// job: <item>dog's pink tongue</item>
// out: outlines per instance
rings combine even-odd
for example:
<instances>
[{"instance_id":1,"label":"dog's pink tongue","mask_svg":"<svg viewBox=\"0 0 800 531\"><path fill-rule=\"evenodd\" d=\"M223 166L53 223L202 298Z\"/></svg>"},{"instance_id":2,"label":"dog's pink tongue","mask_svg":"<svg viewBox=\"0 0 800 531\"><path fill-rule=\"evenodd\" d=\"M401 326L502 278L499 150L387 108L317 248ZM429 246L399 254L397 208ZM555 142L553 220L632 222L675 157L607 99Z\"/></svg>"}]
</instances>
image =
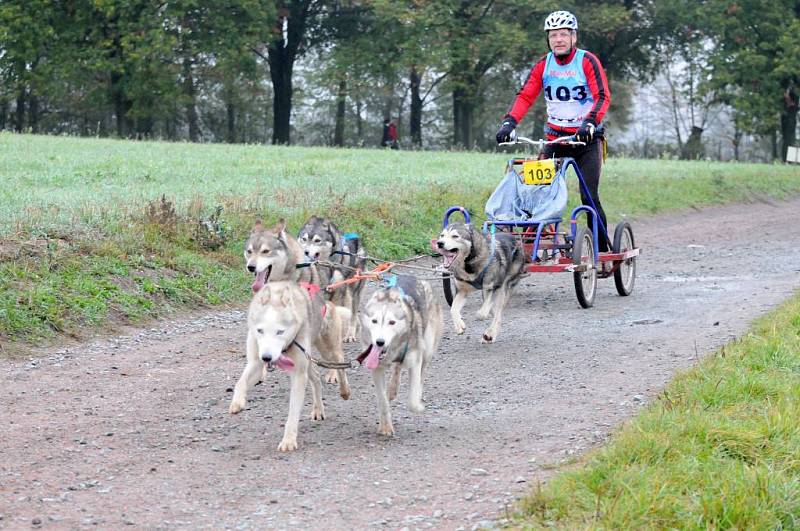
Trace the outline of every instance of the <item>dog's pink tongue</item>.
<instances>
[{"instance_id":1,"label":"dog's pink tongue","mask_svg":"<svg viewBox=\"0 0 800 531\"><path fill-rule=\"evenodd\" d=\"M273 364L280 369L285 371L289 371L293 369L294 365L293 361L289 358L285 356L281 355Z\"/></svg>"},{"instance_id":2,"label":"dog's pink tongue","mask_svg":"<svg viewBox=\"0 0 800 531\"><path fill-rule=\"evenodd\" d=\"M380 355L383 351L377 347L372 345L368 354L365 364L366 368L370 370L374 370L378 367L380 360Z\"/></svg>"},{"instance_id":3,"label":"dog's pink tongue","mask_svg":"<svg viewBox=\"0 0 800 531\"><path fill-rule=\"evenodd\" d=\"M264 287L267 273L267 268L262 271L257 273L254 283L252 285L252 291L255 293L259 291Z\"/></svg>"}]
</instances>

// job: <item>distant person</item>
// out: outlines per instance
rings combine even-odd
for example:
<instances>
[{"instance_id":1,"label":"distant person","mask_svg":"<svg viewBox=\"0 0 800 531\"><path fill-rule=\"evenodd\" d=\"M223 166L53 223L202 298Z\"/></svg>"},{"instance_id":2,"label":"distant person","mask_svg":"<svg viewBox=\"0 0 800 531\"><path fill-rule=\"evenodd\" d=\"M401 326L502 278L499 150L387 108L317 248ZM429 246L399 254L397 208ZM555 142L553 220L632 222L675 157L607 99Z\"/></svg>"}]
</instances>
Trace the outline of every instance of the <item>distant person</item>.
<instances>
[{"instance_id":1,"label":"distant person","mask_svg":"<svg viewBox=\"0 0 800 531\"><path fill-rule=\"evenodd\" d=\"M598 193L600 174L605 149L602 120L609 107L611 97L604 69L595 55L585 50L576 48L578 23L576 17L568 11L555 11L546 18L544 26L550 51L535 64L524 86L517 95L496 136L497 143L510 141L512 133L541 92L544 91L548 119L543 130L549 140L568 135L576 135L576 140L586 142L586 146L548 145L542 149L542 157L571 157L576 160L603 225L607 227L606 217L601 205ZM608 243L603 230L599 230L598 244L601 252L608 251ZM581 198L584 205L591 203L581 187ZM592 227L591 216L588 224Z\"/></svg>"},{"instance_id":2,"label":"distant person","mask_svg":"<svg viewBox=\"0 0 800 531\"><path fill-rule=\"evenodd\" d=\"M399 149L397 130L396 124L388 118L385 118L383 122L383 134L381 142L381 147L389 147L392 149Z\"/></svg>"},{"instance_id":3,"label":"distant person","mask_svg":"<svg viewBox=\"0 0 800 531\"><path fill-rule=\"evenodd\" d=\"M389 144L392 149L399 149L398 137L396 124L394 122L390 122L388 126L388 130Z\"/></svg>"}]
</instances>

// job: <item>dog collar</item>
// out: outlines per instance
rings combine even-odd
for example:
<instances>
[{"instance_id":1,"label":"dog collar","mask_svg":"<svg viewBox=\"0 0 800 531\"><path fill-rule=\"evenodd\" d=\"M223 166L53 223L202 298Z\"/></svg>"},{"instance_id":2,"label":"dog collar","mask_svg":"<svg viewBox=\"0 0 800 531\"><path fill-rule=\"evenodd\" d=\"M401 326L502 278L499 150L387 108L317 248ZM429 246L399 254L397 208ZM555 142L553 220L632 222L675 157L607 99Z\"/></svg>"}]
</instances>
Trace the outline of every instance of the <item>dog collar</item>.
<instances>
[{"instance_id":1,"label":"dog collar","mask_svg":"<svg viewBox=\"0 0 800 531\"><path fill-rule=\"evenodd\" d=\"M292 347L292 346L296 346L305 354L306 354L306 350L295 338L288 344L286 348L281 351L282 355L288 352Z\"/></svg>"}]
</instances>

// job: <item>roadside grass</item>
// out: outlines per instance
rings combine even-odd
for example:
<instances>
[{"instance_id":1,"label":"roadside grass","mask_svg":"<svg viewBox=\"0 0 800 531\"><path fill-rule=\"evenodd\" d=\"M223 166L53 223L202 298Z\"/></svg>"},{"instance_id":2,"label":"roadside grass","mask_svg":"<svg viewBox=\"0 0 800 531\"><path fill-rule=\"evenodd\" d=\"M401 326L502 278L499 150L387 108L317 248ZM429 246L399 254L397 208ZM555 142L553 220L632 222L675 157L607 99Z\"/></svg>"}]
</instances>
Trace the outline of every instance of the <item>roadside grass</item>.
<instances>
[{"instance_id":1,"label":"roadside grass","mask_svg":"<svg viewBox=\"0 0 800 531\"><path fill-rule=\"evenodd\" d=\"M772 313L758 321L748 335L731 343L672 380L656 401L617 432L605 446L585 457L579 469L564 471L530 494L521 504L521 512L515 523L523 528L596 529L792 529L800 527L800 338L800 293Z\"/></svg>"},{"instance_id":2,"label":"roadside grass","mask_svg":"<svg viewBox=\"0 0 800 531\"><path fill-rule=\"evenodd\" d=\"M284 216L292 233L312 214L328 215L344 230L359 233L371 255L388 259L428 252L428 240L439 232L442 214L448 206L459 204L473 212L475 221L482 221L483 204L502 176L507 154L455 153L142 142L0 133L0 300L0 342L38 342L61 335L85 336L99 327L138 322L188 308L241 303L248 299L250 279L242 268L241 251L249 229L258 217L270 224ZM609 221L708 204L754 200L764 196L780 199L800 192L800 170L789 166L610 159L604 169L602 197ZM198 225L222 206L217 247L198 237ZM579 202L576 179L570 179L570 207Z\"/></svg>"}]
</instances>

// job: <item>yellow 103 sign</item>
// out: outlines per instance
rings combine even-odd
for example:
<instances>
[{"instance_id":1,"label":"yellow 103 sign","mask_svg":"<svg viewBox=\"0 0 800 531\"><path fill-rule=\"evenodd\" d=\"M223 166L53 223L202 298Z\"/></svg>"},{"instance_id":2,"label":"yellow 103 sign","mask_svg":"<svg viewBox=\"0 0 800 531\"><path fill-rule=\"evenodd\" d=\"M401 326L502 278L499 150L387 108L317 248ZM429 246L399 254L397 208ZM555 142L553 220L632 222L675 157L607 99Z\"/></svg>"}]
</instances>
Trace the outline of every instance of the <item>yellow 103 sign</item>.
<instances>
[{"instance_id":1,"label":"yellow 103 sign","mask_svg":"<svg viewBox=\"0 0 800 531\"><path fill-rule=\"evenodd\" d=\"M546 159L542 160L531 160L523 162L523 183L530 185L547 185L551 184L556 174L555 163L554 159Z\"/></svg>"}]
</instances>

